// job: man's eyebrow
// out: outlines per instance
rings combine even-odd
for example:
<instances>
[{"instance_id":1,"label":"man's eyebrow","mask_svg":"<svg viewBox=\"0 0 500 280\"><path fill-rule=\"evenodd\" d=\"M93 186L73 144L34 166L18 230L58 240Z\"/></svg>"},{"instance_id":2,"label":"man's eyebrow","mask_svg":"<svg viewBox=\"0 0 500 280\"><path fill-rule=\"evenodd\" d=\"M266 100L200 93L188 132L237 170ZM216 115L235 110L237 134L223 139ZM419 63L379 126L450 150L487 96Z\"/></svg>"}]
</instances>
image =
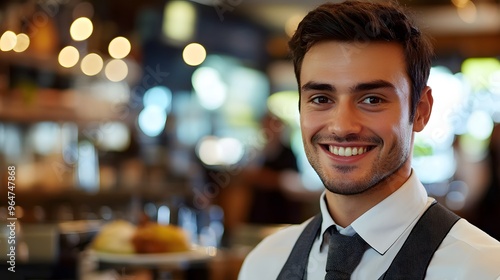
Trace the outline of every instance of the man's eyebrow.
<instances>
[{"instance_id":1,"label":"man's eyebrow","mask_svg":"<svg viewBox=\"0 0 500 280\"><path fill-rule=\"evenodd\" d=\"M365 91L382 88L387 88L394 89L395 87L393 84L385 80L375 80L373 81L360 83L353 86L348 90L351 92L360 92ZM305 84L301 87L301 91L317 91L336 92L336 89L334 85L326 83L323 83L311 81Z\"/></svg>"},{"instance_id":2,"label":"man's eyebrow","mask_svg":"<svg viewBox=\"0 0 500 280\"><path fill-rule=\"evenodd\" d=\"M387 81L383 80L376 80L369 82L365 82L357 84L350 88L350 92L358 92L365 91L382 88L389 88L394 89L395 87L393 84Z\"/></svg>"},{"instance_id":3,"label":"man's eyebrow","mask_svg":"<svg viewBox=\"0 0 500 280\"><path fill-rule=\"evenodd\" d=\"M308 82L301 87L301 91L307 91L311 90L320 91L324 91L335 92L336 90L336 89L333 85L325 83L321 83L310 81L312 82Z\"/></svg>"}]
</instances>

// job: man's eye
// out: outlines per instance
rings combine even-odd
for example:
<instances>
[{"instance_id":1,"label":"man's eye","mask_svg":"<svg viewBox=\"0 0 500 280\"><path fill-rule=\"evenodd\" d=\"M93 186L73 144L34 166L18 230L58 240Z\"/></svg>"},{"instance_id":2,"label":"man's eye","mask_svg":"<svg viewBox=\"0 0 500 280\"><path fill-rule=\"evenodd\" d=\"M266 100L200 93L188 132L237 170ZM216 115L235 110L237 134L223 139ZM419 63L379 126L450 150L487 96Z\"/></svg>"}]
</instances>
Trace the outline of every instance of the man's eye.
<instances>
[{"instance_id":1,"label":"man's eye","mask_svg":"<svg viewBox=\"0 0 500 280\"><path fill-rule=\"evenodd\" d=\"M383 102L384 101L380 98L376 97L368 97L364 99L363 99L362 103L367 104L378 104Z\"/></svg>"},{"instance_id":2,"label":"man's eye","mask_svg":"<svg viewBox=\"0 0 500 280\"><path fill-rule=\"evenodd\" d=\"M318 96L320 97L316 97L312 99L312 102L320 104L321 103L328 103L329 101L329 99L328 98L323 96Z\"/></svg>"}]
</instances>

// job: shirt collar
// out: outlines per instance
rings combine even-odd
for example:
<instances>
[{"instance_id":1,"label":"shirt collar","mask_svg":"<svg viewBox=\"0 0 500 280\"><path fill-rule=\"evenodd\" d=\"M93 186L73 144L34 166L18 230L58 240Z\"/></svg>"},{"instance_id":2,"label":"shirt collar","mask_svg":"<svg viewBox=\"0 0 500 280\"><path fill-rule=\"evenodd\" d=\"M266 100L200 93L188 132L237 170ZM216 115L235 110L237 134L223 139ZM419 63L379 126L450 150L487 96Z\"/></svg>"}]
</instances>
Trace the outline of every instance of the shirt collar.
<instances>
[{"instance_id":1,"label":"shirt collar","mask_svg":"<svg viewBox=\"0 0 500 280\"><path fill-rule=\"evenodd\" d=\"M338 230L343 234L351 235L357 233L374 249L380 254L384 254L419 216L425 207L427 200L427 192L413 171L408 179L398 190L363 214L350 225L344 229L335 224L329 213L324 192L320 198L320 208L323 218L321 228L321 244L323 244L324 233L331 225L336 225Z\"/></svg>"}]
</instances>

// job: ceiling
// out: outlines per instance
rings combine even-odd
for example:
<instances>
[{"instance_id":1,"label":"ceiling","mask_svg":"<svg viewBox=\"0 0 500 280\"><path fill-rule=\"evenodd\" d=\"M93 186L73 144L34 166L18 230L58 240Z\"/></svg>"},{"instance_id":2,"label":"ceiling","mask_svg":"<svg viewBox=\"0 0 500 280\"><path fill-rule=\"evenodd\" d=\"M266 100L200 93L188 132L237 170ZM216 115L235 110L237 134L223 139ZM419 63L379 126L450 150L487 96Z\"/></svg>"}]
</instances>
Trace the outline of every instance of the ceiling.
<instances>
[{"instance_id":1,"label":"ceiling","mask_svg":"<svg viewBox=\"0 0 500 280\"><path fill-rule=\"evenodd\" d=\"M466 0L399 0L400 3L414 10L421 25L434 34L452 34L493 33L500 34L500 0L471 0L475 5L477 14L473 22L468 23L461 19L452 1L468 1ZM243 15L271 29L282 30L287 20L294 15L304 15L313 8L328 1L322 0L189 0L194 2L214 7L214 15L219 14ZM168 0L145 0L135 1L109 0L105 1L95 0L85 0L91 2L99 9L105 9L108 16L118 18L122 25L132 24L131 19L141 6L155 6L159 8ZM339 0L331 0L335 2L342 2ZM370 0L374 1L386 1L384 0Z\"/></svg>"},{"instance_id":2,"label":"ceiling","mask_svg":"<svg viewBox=\"0 0 500 280\"><path fill-rule=\"evenodd\" d=\"M466 10L459 10L452 4L452 0L399 0L402 4L411 8L415 13L415 17L421 28L431 34L435 38L436 52L457 53L463 56L500 56L500 0L473 0L476 16L471 18L466 12L464 17L459 16ZM327 1L317 0L304 1L296 0L226 0L226 2L236 4L231 7L226 7L228 10L232 8L231 12L240 13L268 27L278 31L283 30L287 20L294 15L304 16L310 10Z\"/></svg>"},{"instance_id":3,"label":"ceiling","mask_svg":"<svg viewBox=\"0 0 500 280\"><path fill-rule=\"evenodd\" d=\"M431 32L436 34L449 33L459 34L484 32L493 33L495 32L500 34L500 2L491 0L478 0L474 1L477 14L473 22L468 23L461 19L456 7L451 2L451 0L439 0L435 1L427 0L405 0L399 2L410 7L416 12L417 18L421 25L428 27ZM240 2L241 4L234 6L234 11L240 12L258 20L258 21L275 28L282 28L287 19L296 14L304 15L307 11L327 1L317 0L304 1L294 0L274 0L270 1L262 0L240 0L235 2Z\"/></svg>"},{"instance_id":4,"label":"ceiling","mask_svg":"<svg viewBox=\"0 0 500 280\"><path fill-rule=\"evenodd\" d=\"M435 39L437 50L445 52L454 51L467 56L500 56L500 0L471 0L475 4L476 14L475 19L469 23L464 21L460 16L452 2L462 0L399 0L402 4L411 7L415 12L417 21L423 30L427 30ZM218 14L221 21L224 19L220 15L237 16L243 16L275 32L284 35L284 26L289 19L294 16L302 17L310 10L327 1L321 0L210 0L189 0L213 7L215 18ZM129 30L136 27L134 20L141 8L146 7L161 10L165 2L170 0L136 0L132 1L112 0L101 1L97 0L84 0L93 4L96 11L102 15L108 20L115 22L118 28ZM25 3L36 2L36 0L11 0L1 1L0 8L8 3ZM80 2L76 0L59 0L55 2ZM53 0L44 0L48 2L54 2ZM383 0L370 0L374 1L385 1Z\"/></svg>"}]
</instances>

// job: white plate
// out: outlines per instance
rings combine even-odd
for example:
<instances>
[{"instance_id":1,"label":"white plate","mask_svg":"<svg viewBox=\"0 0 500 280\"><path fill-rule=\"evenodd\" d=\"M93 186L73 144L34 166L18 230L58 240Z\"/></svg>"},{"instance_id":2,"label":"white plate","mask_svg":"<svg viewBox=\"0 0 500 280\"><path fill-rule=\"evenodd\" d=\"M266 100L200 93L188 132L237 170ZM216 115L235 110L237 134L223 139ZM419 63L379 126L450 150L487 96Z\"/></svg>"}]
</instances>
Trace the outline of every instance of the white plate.
<instances>
[{"instance_id":1,"label":"white plate","mask_svg":"<svg viewBox=\"0 0 500 280\"><path fill-rule=\"evenodd\" d=\"M150 265L167 264L179 264L189 262L203 261L215 257L217 249L214 247L195 247L188 251L167 253L143 254L121 254L101 252L93 250L89 250L89 254L94 257L99 261L107 263L122 264Z\"/></svg>"}]
</instances>

